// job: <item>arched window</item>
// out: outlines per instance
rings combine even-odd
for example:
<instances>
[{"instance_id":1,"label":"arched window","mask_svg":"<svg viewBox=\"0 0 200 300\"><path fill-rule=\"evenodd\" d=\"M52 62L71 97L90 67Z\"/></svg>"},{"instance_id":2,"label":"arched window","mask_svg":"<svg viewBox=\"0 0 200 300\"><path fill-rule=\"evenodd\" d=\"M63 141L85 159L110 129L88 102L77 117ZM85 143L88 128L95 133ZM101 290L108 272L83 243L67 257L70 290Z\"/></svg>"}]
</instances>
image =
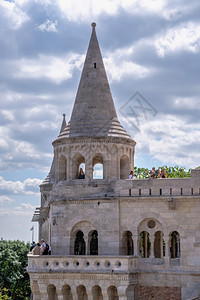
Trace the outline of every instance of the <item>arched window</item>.
<instances>
[{"instance_id":1,"label":"arched window","mask_svg":"<svg viewBox=\"0 0 200 300\"><path fill-rule=\"evenodd\" d=\"M171 258L180 258L180 236L178 232L177 231L173 231L175 232L172 232L171 236L170 247Z\"/></svg>"},{"instance_id":2,"label":"arched window","mask_svg":"<svg viewBox=\"0 0 200 300\"><path fill-rule=\"evenodd\" d=\"M130 171L129 158L125 155L121 157L120 162L120 179L128 179L128 178Z\"/></svg>"},{"instance_id":3,"label":"arched window","mask_svg":"<svg viewBox=\"0 0 200 300\"><path fill-rule=\"evenodd\" d=\"M90 255L98 255L98 232L95 230L93 231L89 234L90 253Z\"/></svg>"},{"instance_id":4,"label":"arched window","mask_svg":"<svg viewBox=\"0 0 200 300\"><path fill-rule=\"evenodd\" d=\"M93 179L103 179L104 177L104 172L103 159L102 155L99 154L97 155L93 158Z\"/></svg>"},{"instance_id":5,"label":"arched window","mask_svg":"<svg viewBox=\"0 0 200 300\"><path fill-rule=\"evenodd\" d=\"M110 286L108 289L108 299L111 300L119 300L118 292L116 287L114 286Z\"/></svg>"},{"instance_id":6,"label":"arched window","mask_svg":"<svg viewBox=\"0 0 200 300\"><path fill-rule=\"evenodd\" d=\"M81 154L77 154L73 157L72 162L72 179L78 179L79 177L80 168L82 168L84 173L85 173L85 159Z\"/></svg>"},{"instance_id":7,"label":"arched window","mask_svg":"<svg viewBox=\"0 0 200 300\"><path fill-rule=\"evenodd\" d=\"M85 255L85 243L84 236L82 231L78 231L76 235L76 238L74 244L74 254L77 255Z\"/></svg>"},{"instance_id":8,"label":"arched window","mask_svg":"<svg viewBox=\"0 0 200 300\"><path fill-rule=\"evenodd\" d=\"M67 178L67 161L65 157L66 156L61 155L60 159L59 160L59 181L66 180Z\"/></svg>"},{"instance_id":9,"label":"arched window","mask_svg":"<svg viewBox=\"0 0 200 300\"><path fill-rule=\"evenodd\" d=\"M103 300L102 290L101 290L100 286L97 285L93 287L92 290L93 299L96 300Z\"/></svg>"},{"instance_id":10,"label":"arched window","mask_svg":"<svg viewBox=\"0 0 200 300\"><path fill-rule=\"evenodd\" d=\"M151 241L150 243L149 234L147 231L143 231L140 235L140 253L141 257L146 258L150 257Z\"/></svg>"},{"instance_id":11,"label":"arched window","mask_svg":"<svg viewBox=\"0 0 200 300\"><path fill-rule=\"evenodd\" d=\"M48 300L56 300L57 298L56 291L56 287L52 284L47 287Z\"/></svg>"},{"instance_id":12,"label":"arched window","mask_svg":"<svg viewBox=\"0 0 200 300\"><path fill-rule=\"evenodd\" d=\"M120 254L123 255L133 255L134 253L134 247L133 243L132 234L130 231L125 231L127 232L124 232L122 237L120 250Z\"/></svg>"},{"instance_id":13,"label":"arched window","mask_svg":"<svg viewBox=\"0 0 200 300\"><path fill-rule=\"evenodd\" d=\"M88 300L88 298L85 286L81 285L77 287L77 290L78 300Z\"/></svg>"},{"instance_id":14,"label":"arched window","mask_svg":"<svg viewBox=\"0 0 200 300\"><path fill-rule=\"evenodd\" d=\"M66 284L62 287L62 292L63 300L73 300L70 286Z\"/></svg>"},{"instance_id":15,"label":"arched window","mask_svg":"<svg viewBox=\"0 0 200 300\"><path fill-rule=\"evenodd\" d=\"M157 231L155 234L154 245L154 257L157 258L163 258L161 257L165 256L165 244L163 238L163 233L161 231Z\"/></svg>"}]
</instances>

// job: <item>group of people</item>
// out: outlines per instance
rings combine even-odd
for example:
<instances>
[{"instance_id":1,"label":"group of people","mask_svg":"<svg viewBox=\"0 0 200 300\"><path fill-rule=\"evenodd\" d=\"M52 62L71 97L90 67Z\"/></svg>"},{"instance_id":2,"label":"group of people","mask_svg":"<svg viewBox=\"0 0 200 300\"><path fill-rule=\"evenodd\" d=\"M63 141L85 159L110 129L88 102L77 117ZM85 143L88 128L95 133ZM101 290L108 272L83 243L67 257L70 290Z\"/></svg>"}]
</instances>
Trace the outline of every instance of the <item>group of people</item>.
<instances>
[{"instance_id":1,"label":"group of people","mask_svg":"<svg viewBox=\"0 0 200 300\"><path fill-rule=\"evenodd\" d=\"M160 169L158 169L156 170L154 166L152 169L153 170L147 170L146 174L146 178L154 178L152 179L159 178L167 178L167 175L163 167L160 172ZM129 178L127 179L131 180L135 179L134 175L134 171L131 170L129 176Z\"/></svg>"},{"instance_id":2,"label":"group of people","mask_svg":"<svg viewBox=\"0 0 200 300\"><path fill-rule=\"evenodd\" d=\"M147 171L147 176L151 178L167 178L167 175L163 167L160 172L160 169L158 169L156 170L154 166L152 169L153 170L148 171L150 170Z\"/></svg>"},{"instance_id":3,"label":"group of people","mask_svg":"<svg viewBox=\"0 0 200 300\"><path fill-rule=\"evenodd\" d=\"M35 243L35 242L34 240L31 244L30 251L33 255L51 255L51 249L50 245L49 245L42 239L41 238L41 243Z\"/></svg>"}]
</instances>

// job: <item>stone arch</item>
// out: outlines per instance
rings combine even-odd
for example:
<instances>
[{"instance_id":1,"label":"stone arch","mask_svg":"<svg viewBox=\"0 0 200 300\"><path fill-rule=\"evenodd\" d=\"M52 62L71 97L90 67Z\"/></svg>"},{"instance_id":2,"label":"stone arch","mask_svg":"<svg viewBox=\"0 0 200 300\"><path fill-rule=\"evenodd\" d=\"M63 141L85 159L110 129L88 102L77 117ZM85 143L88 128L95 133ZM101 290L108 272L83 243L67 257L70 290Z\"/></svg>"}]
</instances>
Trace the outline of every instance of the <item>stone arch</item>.
<instances>
[{"instance_id":1,"label":"stone arch","mask_svg":"<svg viewBox=\"0 0 200 300\"><path fill-rule=\"evenodd\" d=\"M130 164L129 159L127 155L123 155L120 159L120 179L128 179L128 177L130 170L129 171L130 167Z\"/></svg>"},{"instance_id":2,"label":"stone arch","mask_svg":"<svg viewBox=\"0 0 200 300\"><path fill-rule=\"evenodd\" d=\"M103 300L103 297L101 287L99 285L95 285L94 287L93 285L92 292L93 300Z\"/></svg>"},{"instance_id":3,"label":"stone arch","mask_svg":"<svg viewBox=\"0 0 200 300\"><path fill-rule=\"evenodd\" d=\"M180 236L179 232L175 231L174 231L169 235L171 236L170 245L170 257L173 258L180 258L181 249L180 248Z\"/></svg>"},{"instance_id":4,"label":"stone arch","mask_svg":"<svg viewBox=\"0 0 200 300\"><path fill-rule=\"evenodd\" d=\"M156 231L154 235L155 239L154 237L154 257L157 258L162 258L164 256L165 252L165 245L163 237L163 235L162 231Z\"/></svg>"},{"instance_id":5,"label":"stone arch","mask_svg":"<svg viewBox=\"0 0 200 300\"><path fill-rule=\"evenodd\" d=\"M84 168L85 164L85 158L79 153L78 153L74 155L72 159L72 179L78 179L79 169L80 169L80 165L83 165L81 166L84 170L85 166Z\"/></svg>"},{"instance_id":6,"label":"stone arch","mask_svg":"<svg viewBox=\"0 0 200 300\"><path fill-rule=\"evenodd\" d=\"M132 233L129 231L125 231L122 236L122 238L120 242L120 255L134 255L134 246L132 237Z\"/></svg>"},{"instance_id":7,"label":"stone arch","mask_svg":"<svg viewBox=\"0 0 200 300\"><path fill-rule=\"evenodd\" d=\"M117 289L115 286L109 286L107 290L108 296L108 300L119 300L119 297Z\"/></svg>"},{"instance_id":8,"label":"stone arch","mask_svg":"<svg viewBox=\"0 0 200 300\"><path fill-rule=\"evenodd\" d=\"M99 153L94 155L92 160L93 174L93 179L104 179L105 177L105 160L102 154ZM97 174L98 170L100 171L99 173L101 174Z\"/></svg>"},{"instance_id":9,"label":"stone arch","mask_svg":"<svg viewBox=\"0 0 200 300\"><path fill-rule=\"evenodd\" d=\"M73 300L73 295L72 297L71 289L69 285L65 284L62 288L62 292L63 300Z\"/></svg>"},{"instance_id":10,"label":"stone arch","mask_svg":"<svg viewBox=\"0 0 200 300\"><path fill-rule=\"evenodd\" d=\"M56 291L56 289L55 285L51 284L47 286L47 288L48 300L57 300L58 299Z\"/></svg>"},{"instance_id":11,"label":"stone arch","mask_svg":"<svg viewBox=\"0 0 200 300\"><path fill-rule=\"evenodd\" d=\"M75 242L77 235L78 231L81 231L83 234L84 239L85 243L85 245L88 245L88 233L94 230L96 230L95 226L91 223L87 221L84 220L77 223L72 227L70 235L70 254L73 255L74 255L74 250ZM88 252L86 248L85 254L86 253Z\"/></svg>"},{"instance_id":12,"label":"stone arch","mask_svg":"<svg viewBox=\"0 0 200 300\"><path fill-rule=\"evenodd\" d=\"M65 156L63 155L62 154L59 158L58 174L58 179L59 181L66 180L67 178L67 160Z\"/></svg>"},{"instance_id":13,"label":"stone arch","mask_svg":"<svg viewBox=\"0 0 200 300\"><path fill-rule=\"evenodd\" d=\"M98 255L98 232L95 230L91 230L93 231L89 232L88 237L88 245L89 255Z\"/></svg>"},{"instance_id":14,"label":"stone arch","mask_svg":"<svg viewBox=\"0 0 200 300\"><path fill-rule=\"evenodd\" d=\"M88 300L88 298L85 286L83 285L79 285L77 288L77 292L78 300Z\"/></svg>"},{"instance_id":15,"label":"stone arch","mask_svg":"<svg viewBox=\"0 0 200 300\"><path fill-rule=\"evenodd\" d=\"M151 212L146 212L148 213L144 213L137 217L139 218L135 219L130 229L133 235L138 235L138 229L144 220L148 220L153 219L158 221L158 224L160 224L163 232L165 231L165 232L164 236L166 233L166 227L169 226L167 220L161 216L157 213ZM157 229L158 231L158 228Z\"/></svg>"}]
</instances>

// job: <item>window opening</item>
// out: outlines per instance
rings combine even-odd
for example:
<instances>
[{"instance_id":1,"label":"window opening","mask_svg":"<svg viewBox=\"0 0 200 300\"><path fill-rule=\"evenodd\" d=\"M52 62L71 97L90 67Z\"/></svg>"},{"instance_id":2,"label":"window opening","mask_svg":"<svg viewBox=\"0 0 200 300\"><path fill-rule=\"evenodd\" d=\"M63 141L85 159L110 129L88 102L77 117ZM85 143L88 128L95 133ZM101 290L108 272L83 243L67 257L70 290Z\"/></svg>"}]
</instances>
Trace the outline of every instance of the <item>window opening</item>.
<instances>
[{"instance_id":1,"label":"window opening","mask_svg":"<svg viewBox=\"0 0 200 300\"><path fill-rule=\"evenodd\" d=\"M171 237L170 246L170 250L171 258L180 258L180 236L178 232L177 231L173 231L175 232L172 232Z\"/></svg>"},{"instance_id":2,"label":"window opening","mask_svg":"<svg viewBox=\"0 0 200 300\"><path fill-rule=\"evenodd\" d=\"M94 165L93 170L93 179L103 179L103 164L99 163L98 163Z\"/></svg>"},{"instance_id":3,"label":"window opening","mask_svg":"<svg viewBox=\"0 0 200 300\"><path fill-rule=\"evenodd\" d=\"M84 236L82 231L78 231L76 235L76 238L74 244L74 254L77 255L85 255L85 243Z\"/></svg>"},{"instance_id":4,"label":"window opening","mask_svg":"<svg viewBox=\"0 0 200 300\"><path fill-rule=\"evenodd\" d=\"M96 68L96 63L94 63L94 68Z\"/></svg>"},{"instance_id":5,"label":"window opening","mask_svg":"<svg viewBox=\"0 0 200 300\"><path fill-rule=\"evenodd\" d=\"M95 229L92 233L92 235L90 243L90 255L98 255L98 233Z\"/></svg>"},{"instance_id":6,"label":"window opening","mask_svg":"<svg viewBox=\"0 0 200 300\"><path fill-rule=\"evenodd\" d=\"M140 235L140 253L141 257L146 258L150 257L151 241L150 243L149 233L145 231L143 231Z\"/></svg>"}]
</instances>

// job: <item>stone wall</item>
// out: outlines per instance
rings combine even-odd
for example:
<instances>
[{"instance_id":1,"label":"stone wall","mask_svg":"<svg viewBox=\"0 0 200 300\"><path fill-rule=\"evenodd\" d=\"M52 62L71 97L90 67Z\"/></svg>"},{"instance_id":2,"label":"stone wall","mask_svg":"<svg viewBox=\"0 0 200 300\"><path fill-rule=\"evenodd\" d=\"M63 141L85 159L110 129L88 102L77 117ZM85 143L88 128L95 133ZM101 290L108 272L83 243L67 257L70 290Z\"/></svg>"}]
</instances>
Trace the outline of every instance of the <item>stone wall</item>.
<instances>
[{"instance_id":1,"label":"stone wall","mask_svg":"<svg viewBox=\"0 0 200 300\"><path fill-rule=\"evenodd\" d=\"M156 286L152 287L142 286L137 285L135 288L135 300L148 300L152 299L157 300L180 300L181 298L181 288L177 287L166 287L168 286L162 287Z\"/></svg>"}]
</instances>

